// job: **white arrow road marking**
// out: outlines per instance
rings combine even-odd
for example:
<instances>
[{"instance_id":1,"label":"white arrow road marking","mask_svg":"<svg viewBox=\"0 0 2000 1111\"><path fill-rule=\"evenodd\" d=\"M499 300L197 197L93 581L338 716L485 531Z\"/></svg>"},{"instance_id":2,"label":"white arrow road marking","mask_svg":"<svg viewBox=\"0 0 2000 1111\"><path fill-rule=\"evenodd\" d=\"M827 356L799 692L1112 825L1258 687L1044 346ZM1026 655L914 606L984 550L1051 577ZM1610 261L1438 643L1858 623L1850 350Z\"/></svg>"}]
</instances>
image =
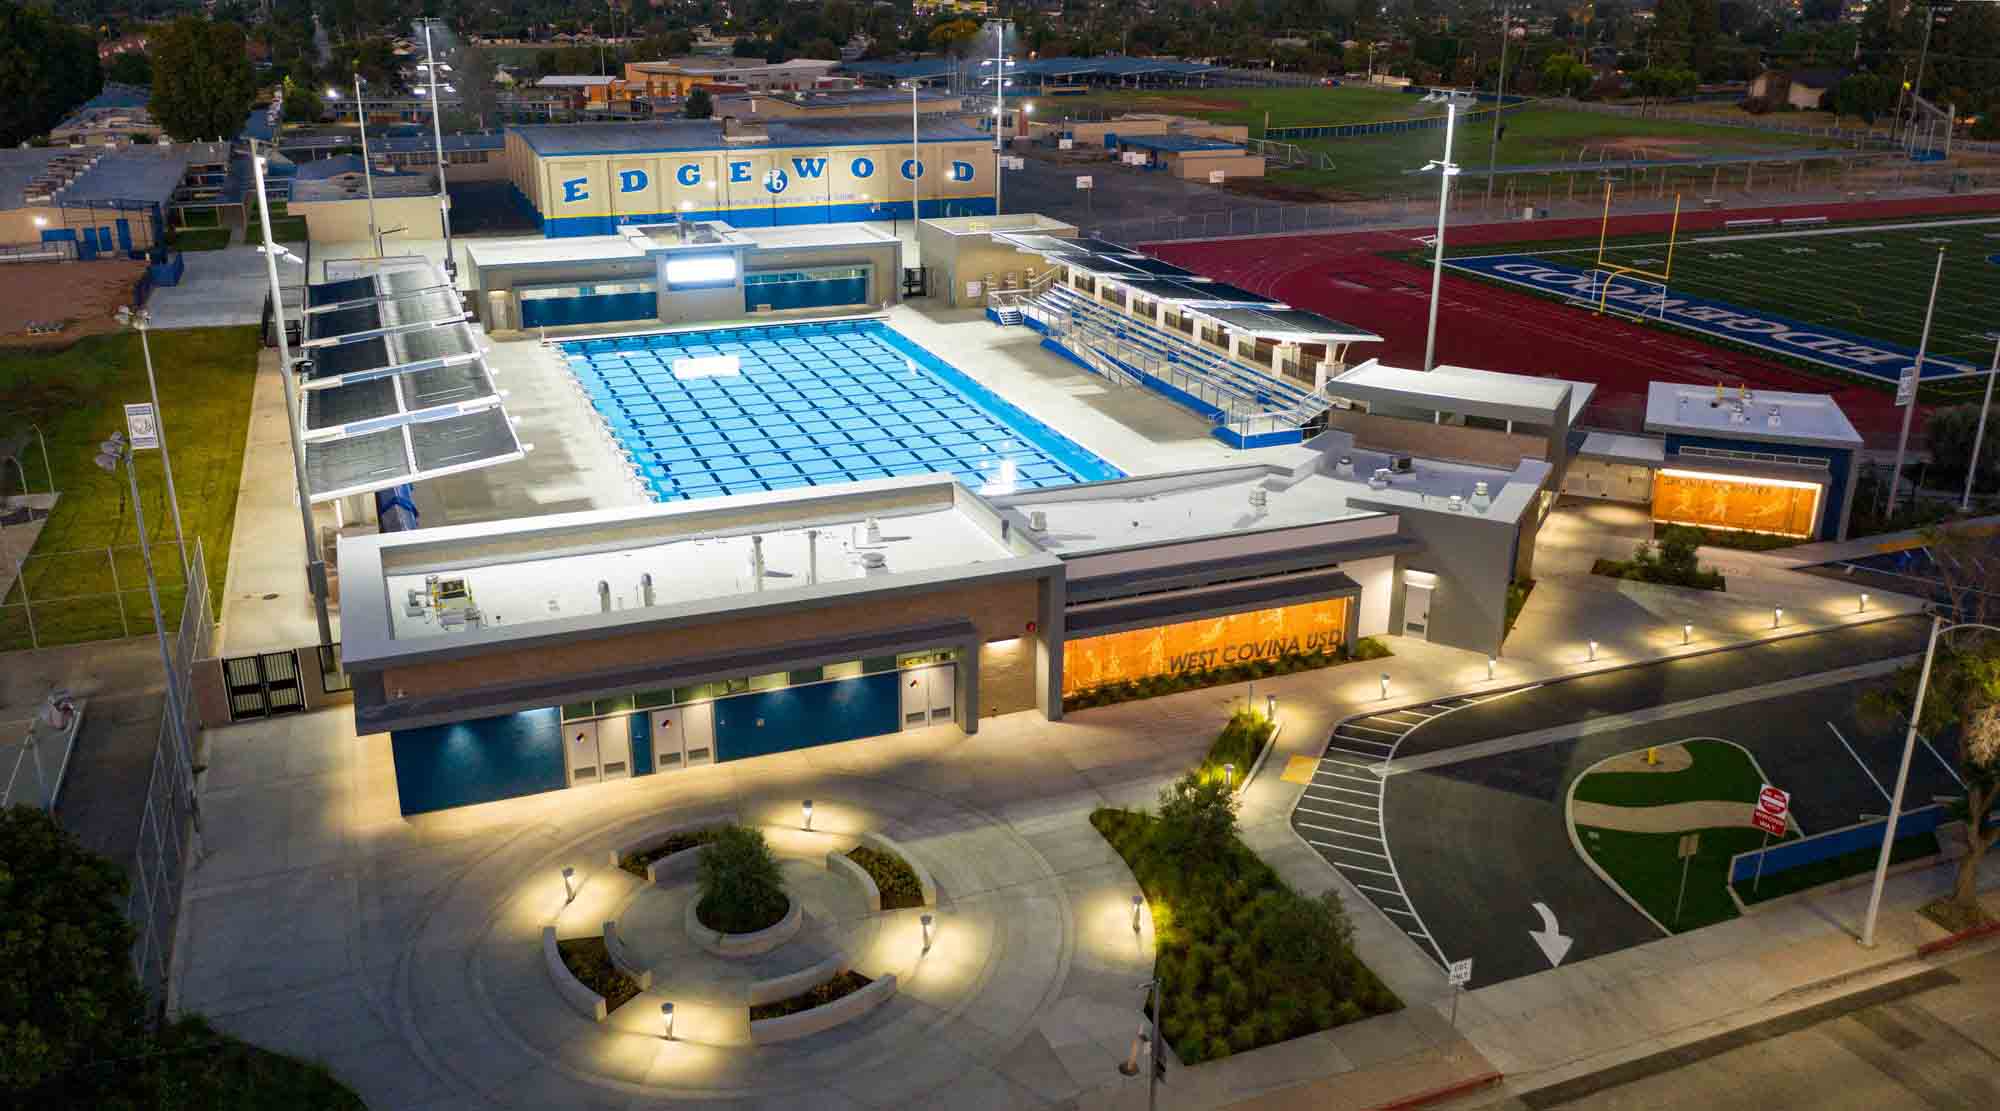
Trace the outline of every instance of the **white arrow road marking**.
<instances>
[{"instance_id":1,"label":"white arrow road marking","mask_svg":"<svg viewBox=\"0 0 2000 1111\"><path fill-rule=\"evenodd\" d=\"M1543 930L1531 930L1530 935L1553 967L1558 967L1573 944L1573 939L1560 933L1556 917L1546 904L1538 901L1531 905L1541 918L1543 925Z\"/></svg>"}]
</instances>

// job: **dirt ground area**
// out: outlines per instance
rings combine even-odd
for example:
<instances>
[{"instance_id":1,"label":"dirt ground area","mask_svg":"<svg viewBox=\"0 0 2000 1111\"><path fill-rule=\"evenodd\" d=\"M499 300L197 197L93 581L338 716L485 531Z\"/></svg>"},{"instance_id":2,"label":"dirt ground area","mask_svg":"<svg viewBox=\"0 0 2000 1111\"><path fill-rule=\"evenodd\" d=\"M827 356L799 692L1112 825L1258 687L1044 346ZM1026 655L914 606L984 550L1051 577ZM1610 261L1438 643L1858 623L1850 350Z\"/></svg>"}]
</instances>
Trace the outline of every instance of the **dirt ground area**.
<instances>
[{"instance_id":1,"label":"dirt ground area","mask_svg":"<svg viewBox=\"0 0 2000 1111\"><path fill-rule=\"evenodd\" d=\"M130 302L134 286L145 268L145 262L123 259L82 262L17 263L0 266L0 341L12 346L40 345L65 346L83 336L112 331L118 327L112 315L117 308ZM29 335L29 323L63 323L61 330L43 335Z\"/></svg>"}]
</instances>

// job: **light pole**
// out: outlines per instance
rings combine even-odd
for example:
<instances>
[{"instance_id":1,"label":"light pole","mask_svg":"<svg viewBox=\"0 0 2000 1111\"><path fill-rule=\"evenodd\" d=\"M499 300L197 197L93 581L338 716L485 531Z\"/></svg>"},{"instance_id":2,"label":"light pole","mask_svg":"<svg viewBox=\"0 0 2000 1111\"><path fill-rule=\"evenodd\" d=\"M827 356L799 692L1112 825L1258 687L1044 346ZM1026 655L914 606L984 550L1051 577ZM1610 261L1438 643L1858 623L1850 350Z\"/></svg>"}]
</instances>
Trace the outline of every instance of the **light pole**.
<instances>
[{"instance_id":1,"label":"light pole","mask_svg":"<svg viewBox=\"0 0 2000 1111\"><path fill-rule=\"evenodd\" d=\"M1491 141L1489 151L1489 171L1486 183L1486 203L1490 206L1494 185L1494 172L1497 161L1497 144L1501 129L1504 109L1507 46L1511 28L1511 4L1504 6L1501 28L1500 63L1496 101Z\"/></svg>"},{"instance_id":2,"label":"light pole","mask_svg":"<svg viewBox=\"0 0 2000 1111\"><path fill-rule=\"evenodd\" d=\"M1969 512L1974 480L1988 414L1992 400L1995 376L2000 374L2000 331L1986 333L1996 341L1994 357L1988 373L1984 397L1968 467L1965 489L1960 508L1962 513Z\"/></svg>"},{"instance_id":3,"label":"light pole","mask_svg":"<svg viewBox=\"0 0 2000 1111\"><path fill-rule=\"evenodd\" d=\"M434 58L432 42L432 26L437 20L425 19L424 26L430 100L433 112L433 128L437 165L441 225L444 236L445 256L444 265L448 278L455 282L457 272L453 247L449 211L450 207L441 134L441 102L439 98L437 75L439 67Z\"/></svg>"},{"instance_id":4,"label":"light pole","mask_svg":"<svg viewBox=\"0 0 2000 1111\"><path fill-rule=\"evenodd\" d=\"M1921 376L1927 348L1946 248L1939 247L1934 275L1912 378L1909 398L1905 404L1894 469L1890 477L1886 508L1884 512L1885 522L1893 518L1894 510L1917 393L1921 386Z\"/></svg>"},{"instance_id":5,"label":"light pole","mask_svg":"<svg viewBox=\"0 0 2000 1111\"><path fill-rule=\"evenodd\" d=\"M267 273L272 301L274 333L279 354L279 369L285 404L285 414L304 538L309 586L314 599L320 644L327 647L334 643L328 611L326 573L319 546L309 493L309 485L299 427L297 388L283 313L283 295L277 272L277 259L282 251L273 238L265 186L265 158L258 153L256 139L250 141L255 188L258 200Z\"/></svg>"},{"instance_id":6,"label":"light pole","mask_svg":"<svg viewBox=\"0 0 2000 1111\"><path fill-rule=\"evenodd\" d=\"M165 430L165 423L159 400L149 341L150 311L121 306L114 315L121 325L135 328L140 336L154 418L155 434L161 454L169 505L171 510L184 583L191 581L192 566L188 556Z\"/></svg>"},{"instance_id":7,"label":"light pole","mask_svg":"<svg viewBox=\"0 0 2000 1111\"><path fill-rule=\"evenodd\" d=\"M1934 6L1926 4L1925 26L1919 60L1911 92L1912 113L1907 133L1910 147L1914 145L1916 108L1915 101L1920 98L1925 66L1927 61L1928 43L1935 20Z\"/></svg>"},{"instance_id":8,"label":"light pole","mask_svg":"<svg viewBox=\"0 0 2000 1111\"><path fill-rule=\"evenodd\" d=\"M1452 179L1459 173L1459 168L1450 161L1455 129L1456 104L1448 102L1445 147L1442 161L1429 162L1424 169L1438 168L1440 176L1440 197L1434 254L1434 260L1423 370L1430 371L1434 366L1435 336L1438 314L1448 201Z\"/></svg>"},{"instance_id":9,"label":"light pole","mask_svg":"<svg viewBox=\"0 0 2000 1111\"><path fill-rule=\"evenodd\" d=\"M171 732L176 748L182 775L197 833L200 829L199 811L195 801L191 744L186 734L187 716L184 709L180 681L173 667L159 597L157 581L147 541L142 505L131 446L122 432L116 432L102 443L94 461L99 468L115 476L120 465L125 468L129 483L139 543L167 691L167 712L171 719Z\"/></svg>"},{"instance_id":10,"label":"light pole","mask_svg":"<svg viewBox=\"0 0 2000 1111\"><path fill-rule=\"evenodd\" d=\"M1942 615L1934 612L1932 627L1909 720L1904 747L1902 752L1864 922L1861 945L1873 948L1876 923L1911 763L1923 706L1938 641L1943 633L1968 628L1978 628L2000 633L2000 627L1976 622L1943 624ZM1974 814L1971 818L1976 834L1982 817Z\"/></svg>"},{"instance_id":11,"label":"light pole","mask_svg":"<svg viewBox=\"0 0 2000 1111\"><path fill-rule=\"evenodd\" d=\"M1164 1068L1160 1036L1159 1012L1160 1008L1161 982L1157 974L1144 985L1148 990L1148 997L1151 1007L1150 1023L1136 1036L1130 1057L1119 1065L1120 1073L1128 1077L1136 1075L1140 1067L1141 1047L1145 1048L1144 1055L1150 1057L1147 1101L1148 1111L1153 1111L1157 1106L1157 1090Z\"/></svg>"},{"instance_id":12,"label":"light pole","mask_svg":"<svg viewBox=\"0 0 2000 1111\"><path fill-rule=\"evenodd\" d=\"M376 217L375 200L372 185L372 167L366 131L365 108L362 96L362 79L358 71L354 74L355 102L363 156L369 218L369 234L375 248L375 255L378 259L383 257L383 237Z\"/></svg>"},{"instance_id":13,"label":"light pole","mask_svg":"<svg viewBox=\"0 0 2000 1111\"><path fill-rule=\"evenodd\" d=\"M1001 160L1004 154L1003 134L1004 118L1004 89L1006 77L1005 37L1010 21L1002 19L989 21L987 25L994 32L996 43L996 102L994 120L995 135L994 148L995 152L994 189L995 216L1002 212L1002 171Z\"/></svg>"},{"instance_id":14,"label":"light pole","mask_svg":"<svg viewBox=\"0 0 2000 1111\"><path fill-rule=\"evenodd\" d=\"M913 80L907 84L912 94L911 107L912 139L911 167L913 238L916 233L916 224L920 217L920 179L922 171L918 134L919 121L918 110L918 84Z\"/></svg>"}]
</instances>

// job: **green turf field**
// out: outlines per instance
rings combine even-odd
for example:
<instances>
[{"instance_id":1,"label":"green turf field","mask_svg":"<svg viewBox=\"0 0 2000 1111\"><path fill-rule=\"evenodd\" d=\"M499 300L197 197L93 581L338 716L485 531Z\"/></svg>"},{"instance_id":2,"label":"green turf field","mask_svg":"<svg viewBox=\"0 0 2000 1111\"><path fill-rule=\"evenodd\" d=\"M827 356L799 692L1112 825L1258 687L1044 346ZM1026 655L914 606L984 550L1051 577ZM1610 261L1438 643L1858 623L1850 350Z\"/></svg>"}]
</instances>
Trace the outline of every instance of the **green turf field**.
<instances>
[{"instance_id":1,"label":"green turf field","mask_svg":"<svg viewBox=\"0 0 2000 1111\"><path fill-rule=\"evenodd\" d=\"M1820 139L1723 126L1607 115L1538 105L1508 111L1495 162L1501 167L1577 161L1588 147L1588 156L1689 158L1717 154L1774 153L1822 146ZM1409 192L1435 192L1435 185L1404 173L1442 155L1443 133L1434 129L1391 134L1303 141L1300 147L1333 160L1333 170L1273 169L1269 179L1276 183L1314 189L1332 200ZM1454 159L1466 167L1487 166L1493 126L1490 114L1471 121L1458 131ZM1471 188L1483 189L1483 182L1469 180ZM1424 114L1435 114L1437 106L1429 105ZM1382 118L1410 118L1393 114Z\"/></svg>"},{"instance_id":2,"label":"green turf field","mask_svg":"<svg viewBox=\"0 0 2000 1111\"><path fill-rule=\"evenodd\" d=\"M1436 112L1436 105L1420 105L1418 96L1383 89L1345 86L1304 88L1197 88L1158 90L1099 90L1083 96L1025 96L1037 119L1058 119L1067 113L1161 112L1186 115L1220 123L1248 125L1253 137L1261 136L1267 111L1271 127L1364 122L1389 119L1403 119Z\"/></svg>"},{"instance_id":3,"label":"green turf field","mask_svg":"<svg viewBox=\"0 0 2000 1111\"><path fill-rule=\"evenodd\" d=\"M2000 216L1946 219L1869 221L1793 229L1763 229L1682 235L1675 244L1669 292L1688 294L1915 348L1919 342L1939 248L1946 251L1929 352L1983 369L1995 350L1991 334L2000 325ZM1481 246L1448 251L1452 257L1520 253L1587 270L1596 264L1598 245L1569 241ZM1612 240L1604 250L1605 262L1660 271L1666 266L1665 218L1659 234ZM1927 392L1946 399L1977 387L1977 380L1927 385Z\"/></svg>"}]
</instances>

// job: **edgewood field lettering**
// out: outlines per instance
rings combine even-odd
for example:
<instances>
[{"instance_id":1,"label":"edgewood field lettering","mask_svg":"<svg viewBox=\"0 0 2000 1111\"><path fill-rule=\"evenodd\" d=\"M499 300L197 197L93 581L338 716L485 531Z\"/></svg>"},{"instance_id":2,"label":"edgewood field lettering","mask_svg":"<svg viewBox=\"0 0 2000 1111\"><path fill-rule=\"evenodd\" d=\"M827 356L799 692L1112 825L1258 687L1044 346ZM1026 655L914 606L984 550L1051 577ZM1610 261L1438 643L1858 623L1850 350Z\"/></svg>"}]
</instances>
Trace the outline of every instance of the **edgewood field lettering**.
<instances>
[{"instance_id":1,"label":"edgewood field lettering","mask_svg":"<svg viewBox=\"0 0 2000 1111\"><path fill-rule=\"evenodd\" d=\"M1613 279L1605 290L1602 274L1546 261L1530 255L1511 254L1448 259L1448 267L1521 286L1595 300L1603 289L1606 302L1637 313L1660 315L1668 323L1711 336L1894 384L1915 361L1916 351L1901 345L1816 326L1699 297L1661 293L1660 287ZM1977 368L1961 361L1928 354L1922 376L1935 379L1977 373Z\"/></svg>"}]
</instances>

